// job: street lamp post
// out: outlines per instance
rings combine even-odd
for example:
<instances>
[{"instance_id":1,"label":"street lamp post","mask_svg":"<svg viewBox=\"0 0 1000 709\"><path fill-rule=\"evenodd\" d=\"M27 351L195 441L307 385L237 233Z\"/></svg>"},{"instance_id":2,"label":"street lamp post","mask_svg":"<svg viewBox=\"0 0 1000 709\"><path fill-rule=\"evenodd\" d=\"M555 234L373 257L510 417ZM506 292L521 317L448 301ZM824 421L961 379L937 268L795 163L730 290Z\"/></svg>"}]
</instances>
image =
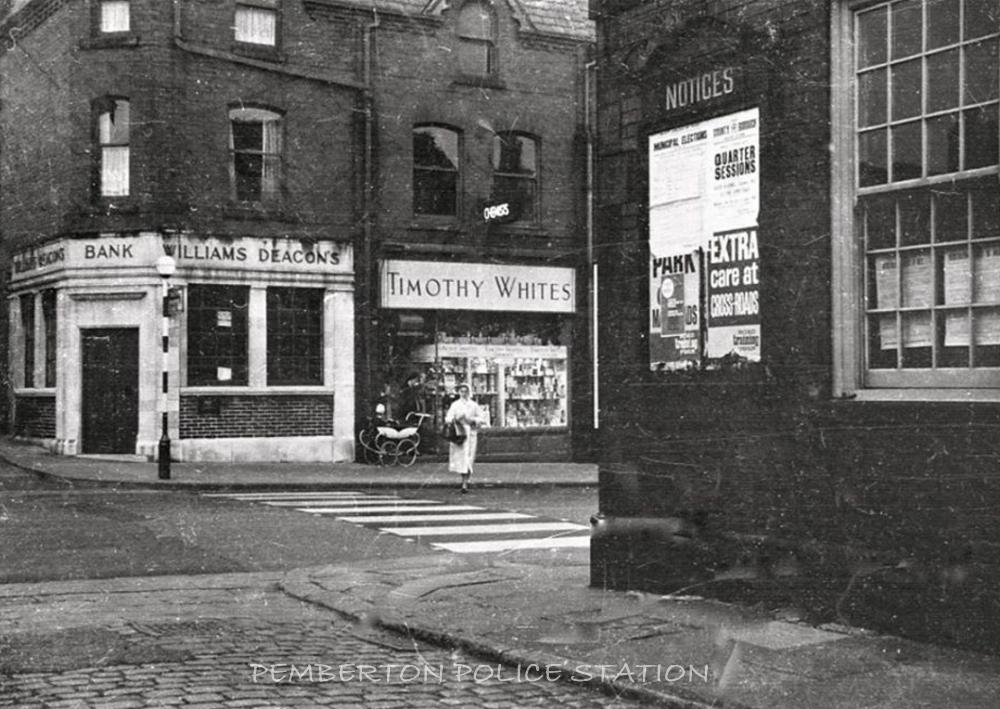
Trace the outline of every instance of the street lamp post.
<instances>
[{"instance_id":1,"label":"street lamp post","mask_svg":"<svg viewBox=\"0 0 1000 709\"><path fill-rule=\"evenodd\" d=\"M169 408L169 339L170 321L169 304L170 278L174 275L176 268L175 258L165 254L156 261L156 269L162 281L162 299L161 303L162 313L161 329L162 335L162 387L160 399L161 403L161 435L158 445L158 478L164 480L169 480L171 476L171 443L169 432L168 412Z\"/></svg>"}]
</instances>

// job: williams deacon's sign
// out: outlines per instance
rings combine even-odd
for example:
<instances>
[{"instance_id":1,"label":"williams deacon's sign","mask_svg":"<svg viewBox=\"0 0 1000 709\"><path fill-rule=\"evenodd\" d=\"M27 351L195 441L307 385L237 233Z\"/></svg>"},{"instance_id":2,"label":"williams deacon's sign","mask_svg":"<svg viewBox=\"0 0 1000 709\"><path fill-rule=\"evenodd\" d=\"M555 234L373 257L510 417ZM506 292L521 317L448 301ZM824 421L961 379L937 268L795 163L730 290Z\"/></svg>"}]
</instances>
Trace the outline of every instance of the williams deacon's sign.
<instances>
[{"instance_id":1,"label":"williams deacon's sign","mask_svg":"<svg viewBox=\"0 0 1000 709\"><path fill-rule=\"evenodd\" d=\"M452 263L417 261L388 260L381 263L381 283L382 307L392 309L439 309L571 313L575 311L575 271L570 268L474 263Z\"/></svg>"}]
</instances>

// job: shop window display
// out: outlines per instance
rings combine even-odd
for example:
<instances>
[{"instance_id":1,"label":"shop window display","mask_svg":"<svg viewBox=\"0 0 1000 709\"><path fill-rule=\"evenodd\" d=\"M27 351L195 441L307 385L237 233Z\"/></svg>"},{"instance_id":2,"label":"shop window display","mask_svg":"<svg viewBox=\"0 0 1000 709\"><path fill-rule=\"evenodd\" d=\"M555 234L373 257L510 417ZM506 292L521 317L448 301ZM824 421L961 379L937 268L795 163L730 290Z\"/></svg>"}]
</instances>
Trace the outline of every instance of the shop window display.
<instances>
[{"instance_id":1,"label":"shop window display","mask_svg":"<svg viewBox=\"0 0 1000 709\"><path fill-rule=\"evenodd\" d=\"M454 336L439 334L434 343L418 346L412 351L412 363L424 365L432 393L444 402L455 397L458 385L468 384L473 399L479 404L485 427L516 429L536 427L566 427L568 420L567 375L568 350L566 346L547 344L535 335L509 335L490 337L470 334Z\"/></svg>"}]
</instances>

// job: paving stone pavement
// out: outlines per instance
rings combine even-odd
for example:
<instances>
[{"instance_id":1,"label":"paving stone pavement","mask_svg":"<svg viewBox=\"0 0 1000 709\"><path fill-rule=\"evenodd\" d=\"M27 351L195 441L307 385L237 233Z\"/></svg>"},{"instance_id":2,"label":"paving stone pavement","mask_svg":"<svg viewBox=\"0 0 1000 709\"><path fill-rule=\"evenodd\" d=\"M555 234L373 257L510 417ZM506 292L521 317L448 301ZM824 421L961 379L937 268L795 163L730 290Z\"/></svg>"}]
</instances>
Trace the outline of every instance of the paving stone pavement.
<instances>
[{"instance_id":1,"label":"paving stone pavement","mask_svg":"<svg viewBox=\"0 0 1000 709\"><path fill-rule=\"evenodd\" d=\"M100 707L104 709L131 709L135 707L323 707L383 709L437 707L478 707L489 709L532 707L636 707L638 703L528 673L518 676L517 668L505 667L346 620L336 614L290 598L278 590L279 575L266 573L5 585L0 588L0 707Z\"/></svg>"}]
</instances>

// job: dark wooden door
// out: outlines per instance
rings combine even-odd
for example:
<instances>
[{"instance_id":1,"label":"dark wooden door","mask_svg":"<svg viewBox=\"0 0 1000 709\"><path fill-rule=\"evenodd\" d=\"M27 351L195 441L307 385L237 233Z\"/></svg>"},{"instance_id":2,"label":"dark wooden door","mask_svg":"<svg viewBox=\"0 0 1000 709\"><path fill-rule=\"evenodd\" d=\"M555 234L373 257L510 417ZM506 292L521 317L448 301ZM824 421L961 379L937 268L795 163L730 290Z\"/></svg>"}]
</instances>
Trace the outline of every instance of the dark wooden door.
<instances>
[{"instance_id":1,"label":"dark wooden door","mask_svg":"<svg viewBox=\"0 0 1000 709\"><path fill-rule=\"evenodd\" d=\"M82 330L82 453L135 453L136 440L138 429L138 329L132 328Z\"/></svg>"}]
</instances>

